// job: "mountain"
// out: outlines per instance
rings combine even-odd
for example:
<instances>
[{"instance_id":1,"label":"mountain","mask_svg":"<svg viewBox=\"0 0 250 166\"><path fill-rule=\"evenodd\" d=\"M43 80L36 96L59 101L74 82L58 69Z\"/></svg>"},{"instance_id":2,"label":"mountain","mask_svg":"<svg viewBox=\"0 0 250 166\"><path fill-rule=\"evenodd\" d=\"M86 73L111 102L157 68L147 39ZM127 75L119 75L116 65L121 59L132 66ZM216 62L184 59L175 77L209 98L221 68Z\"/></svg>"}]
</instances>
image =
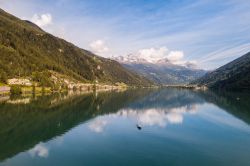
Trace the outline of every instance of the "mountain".
<instances>
[{"instance_id":1,"label":"mountain","mask_svg":"<svg viewBox=\"0 0 250 166\"><path fill-rule=\"evenodd\" d=\"M54 36L42 30L41 28L29 21L21 20L11 15L0 9L0 53L1 57L0 62L0 82L6 82L7 79L17 77L26 77L37 76L42 77L44 84L49 84L48 76L49 78L51 76L51 72L60 74L79 81L90 83L98 81L98 82L111 84L118 83L124 83L128 85L136 85L147 86L152 84L152 82L126 69L116 61L100 57L86 50L80 48L64 40Z\"/></svg>"},{"instance_id":2,"label":"mountain","mask_svg":"<svg viewBox=\"0 0 250 166\"><path fill-rule=\"evenodd\" d=\"M196 69L192 63L186 63L183 65L179 65L171 63L167 58L146 59L146 58L136 56L132 54L125 56L114 57L113 59L114 59L120 62L123 66L132 71L134 71L141 74L151 80L159 84L167 85L174 84L186 84L205 75L206 71L200 69Z\"/></svg>"},{"instance_id":3,"label":"mountain","mask_svg":"<svg viewBox=\"0 0 250 166\"><path fill-rule=\"evenodd\" d=\"M209 73L197 80L192 83L192 84L196 84L200 86L206 86L212 88L219 89L238 90L242 89L243 90L250 90L250 52L248 52L248 53L233 61Z\"/></svg>"}]
</instances>

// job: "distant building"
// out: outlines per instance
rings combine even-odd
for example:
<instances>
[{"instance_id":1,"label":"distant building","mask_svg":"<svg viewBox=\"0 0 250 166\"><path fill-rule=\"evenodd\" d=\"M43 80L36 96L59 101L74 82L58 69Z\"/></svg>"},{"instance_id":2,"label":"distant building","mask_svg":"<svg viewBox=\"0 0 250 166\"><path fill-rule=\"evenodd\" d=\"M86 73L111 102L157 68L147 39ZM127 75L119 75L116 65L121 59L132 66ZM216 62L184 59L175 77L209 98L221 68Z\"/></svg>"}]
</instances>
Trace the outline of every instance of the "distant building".
<instances>
[{"instance_id":1,"label":"distant building","mask_svg":"<svg viewBox=\"0 0 250 166\"><path fill-rule=\"evenodd\" d=\"M15 78L11 79L8 79L7 82L9 85L17 85L28 86L32 86L32 82L28 79L20 79Z\"/></svg>"}]
</instances>

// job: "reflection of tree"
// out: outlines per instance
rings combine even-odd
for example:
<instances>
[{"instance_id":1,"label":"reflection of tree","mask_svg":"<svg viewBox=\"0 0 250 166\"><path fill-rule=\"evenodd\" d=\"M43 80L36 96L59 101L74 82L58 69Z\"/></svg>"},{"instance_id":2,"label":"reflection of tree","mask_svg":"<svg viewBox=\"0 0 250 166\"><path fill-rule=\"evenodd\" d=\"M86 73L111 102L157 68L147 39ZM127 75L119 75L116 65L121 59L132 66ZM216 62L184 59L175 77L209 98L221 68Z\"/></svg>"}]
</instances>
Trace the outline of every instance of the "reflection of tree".
<instances>
[{"instance_id":1,"label":"reflection of tree","mask_svg":"<svg viewBox=\"0 0 250 166\"><path fill-rule=\"evenodd\" d=\"M84 95L72 97L65 100L65 96L43 96L39 97L35 100L32 99L29 104L11 104L7 103L0 104L0 161L10 157L20 152L25 151L35 146L37 143L47 141L56 136L61 135L77 125L98 115L105 114L116 111L135 101L141 97L147 95L151 91L139 91L131 93L131 91L127 91L125 92L112 92L99 93L97 97L93 94Z\"/></svg>"}]
</instances>

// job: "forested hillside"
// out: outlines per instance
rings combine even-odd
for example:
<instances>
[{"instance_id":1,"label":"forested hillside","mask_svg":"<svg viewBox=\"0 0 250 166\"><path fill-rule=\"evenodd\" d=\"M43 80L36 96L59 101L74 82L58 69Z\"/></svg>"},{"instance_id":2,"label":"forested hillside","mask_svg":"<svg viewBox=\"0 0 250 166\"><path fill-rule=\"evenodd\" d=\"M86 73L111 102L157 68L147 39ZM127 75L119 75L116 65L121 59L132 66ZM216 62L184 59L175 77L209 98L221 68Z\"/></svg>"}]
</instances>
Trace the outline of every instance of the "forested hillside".
<instances>
[{"instance_id":1,"label":"forested hillside","mask_svg":"<svg viewBox=\"0 0 250 166\"><path fill-rule=\"evenodd\" d=\"M221 89L234 90L250 90L250 52L233 61L207 74L201 78L193 82L192 84L203 85L207 86L211 88Z\"/></svg>"},{"instance_id":2,"label":"forested hillside","mask_svg":"<svg viewBox=\"0 0 250 166\"><path fill-rule=\"evenodd\" d=\"M44 84L51 84L49 78L51 75L51 71L59 73L83 82L93 83L93 81L114 84L120 82L130 85L138 85L147 86L153 83L143 77L131 72L123 67L118 62L100 57L86 50L79 48L72 44L64 40L47 33L31 22L21 20L11 15L0 9L0 82L6 82L7 78L22 77L31 77L33 80L42 82Z\"/></svg>"}]
</instances>

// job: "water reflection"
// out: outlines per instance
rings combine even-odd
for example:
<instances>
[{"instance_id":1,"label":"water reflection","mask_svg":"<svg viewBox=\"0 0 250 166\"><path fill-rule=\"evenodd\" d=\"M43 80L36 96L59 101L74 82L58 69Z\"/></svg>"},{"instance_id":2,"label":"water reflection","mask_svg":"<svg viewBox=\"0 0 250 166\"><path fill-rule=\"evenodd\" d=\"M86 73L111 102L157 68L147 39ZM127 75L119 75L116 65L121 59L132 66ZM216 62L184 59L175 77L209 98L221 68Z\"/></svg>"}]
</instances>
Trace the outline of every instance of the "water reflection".
<instances>
[{"instance_id":1,"label":"water reflection","mask_svg":"<svg viewBox=\"0 0 250 166\"><path fill-rule=\"evenodd\" d=\"M89 129L97 133L99 133L103 132L103 131L105 127L108 123L108 121L104 119L100 118L98 118L94 120L89 124Z\"/></svg>"},{"instance_id":2,"label":"water reflection","mask_svg":"<svg viewBox=\"0 0 250 166\"><path fill-rule=\"evenodd\" d=\"M190 110L186 108L188 107L179 107L181 108L167 109L153 109L138 110L128 109L122 110L117 113L117 116L124 116L126 117L135 119L139 125L140 126L153 126L155 125L161 127L165 127L167 123L176 124L181 124L183 120L183 114L188 112Z\"/></svg>"},{"instance_id":3,"label":"water reflection","mask_svg":"<svg viewBox=\"0 0 250 166\"><path fill-rule=\"evenodd\" d=\"M236 92L216 91L206 91L208 92L199 93L197 94L206 100L207 102L212 103L216 105L226 111L235 116L239 118L248 124L250 124L250 94L249 92L243 93Z\"/></svg>"},{"instance_id":4,"label":"water reflection","mask_svg":"<svg viewBox=\"0 0 250 166\"><path fill-rule=\"evenodd\" d=\"M3 161L25 151L33 158L37 157L42 158L48 158L50 155L50 147L45 143L51 140L55 140L57 144L63 143L63 135L73 128L82 124L86 125L89 131L99 134L105 132L109 127L112 128L118 120L118 125L122 123L132 123L133 130L142 130L150 128L168 128L168 125L182 126L185 121L186 116L195 117L202 110L199 108L206 104L213 104L219 107L238 118L249 124L250 120L250 99L248 94L237 94L205 91L196 91L173 89L147 90L130 90L123 92L110 92L83 94L77 94L73 93L67 94L60 94L49 96L32 96L20 98L6 98L0 102L0 161ZM214 114L210 114L206 116L214 116L214 119L221 116ZM223 116L219 121L226 120Z\"/></svg>"},{"instance_id":5,"label":"water reflection","mask_svg":"<svg viewBox=\"0 0 250 166\"><path fill-rule=\"evenodd\" d=\"M160 91L152 91L147 95L142 97L137 100L130 103L125 107L121 109L114 113L109 113L104 117L98 117L91 121L88 125L89 129L97 133L101 133L108 124L113 125L108 121L112 121L115 119L123 117L124 118L131 119L135 125L140 131L144 127L151 126L166 127L167 124L181 124L184 118L184 114L194 114L198 111L197 107L205 102L204 100L198 96L193 92L187 90L169 89L164 89ZM132 95L136 92L132 92L131 96Z\"/></svg>"},{"instance_id":6,"label":"water reflection","mask_svg":"<svg viewBox=\"0 0 250 166\"><path fill-rule=\"evenodd\" d=\"M48 157L49 153L49 149L42 143L38 143L40 144L35 145L35 147L29 150L30 155L33 157L34 157L36 156L45 158Z\"/></svg>"},{"instance_id":7,"label":"water reflection","mask_svg":"<svg viewBox=\"0 0 250 166\"><path fill-rule=\"evenodd\" d=\"M7 100L0 105L0 161L13 156L20 152L30 149L40 142L45 142L55 137L63 134L72 128L96 116L108 113L115 112L129 103L138 99L143 96L147 95L150 91L141 91L130 96L131 92L127 91L128 92L108 92L96 94L76 94L78 95L59 94L51 96L41 96L34 98L30 98L30 103L28 104L21 102L8 102L18 99L13 99Z\"/></svg>"}]
</instances>

